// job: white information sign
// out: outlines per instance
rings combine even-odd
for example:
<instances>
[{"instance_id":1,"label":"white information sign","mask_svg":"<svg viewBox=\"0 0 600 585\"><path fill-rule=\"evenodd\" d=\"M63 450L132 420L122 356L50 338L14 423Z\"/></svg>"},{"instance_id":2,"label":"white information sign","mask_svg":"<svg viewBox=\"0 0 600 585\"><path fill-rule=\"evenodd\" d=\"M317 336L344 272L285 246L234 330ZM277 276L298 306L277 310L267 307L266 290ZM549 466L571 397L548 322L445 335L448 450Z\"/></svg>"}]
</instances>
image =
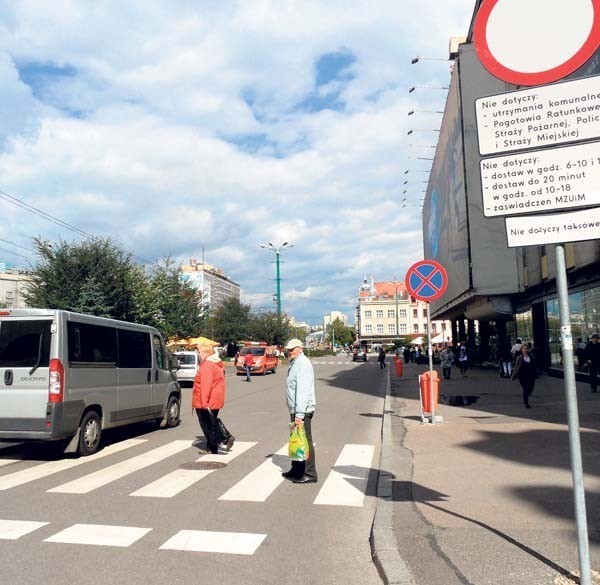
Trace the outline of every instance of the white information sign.
<instances>
[{"instance_id":1,"label":"white information sign","mask_svg":"<svg viewBox=\"0 0 600 585\"><path fill-rule=\"evenodd\" d=\"M483 199L483 213L487 217L514 215L536 212L551 211L587 206L600 205L600 143L595 142L584 144L560 147L527 153L488 158L480 161Z\"/></svg>"},{"instance_id":2,"label":"white information sign","mask_svg":"<svg viewBox=\"0 0 600 585\"><path fill-rule=\"evenodd\" d=\"M507 234L508 247L514 247L552 244L587 240L600 239L600 207L563 213L507 218L505 221Z\"/></svg>"},{"instance_id":3,"label":"white information sign","mask_svg":"<svg viewBox=\"0 0 600 585\"><path fill-rule=\"evenodd\" d=\"M529 89L480 98L475 101L480 154L483 155L559 144L596 138L600 137L600 76L595 76Z\"/></svg>"}]
</instances>

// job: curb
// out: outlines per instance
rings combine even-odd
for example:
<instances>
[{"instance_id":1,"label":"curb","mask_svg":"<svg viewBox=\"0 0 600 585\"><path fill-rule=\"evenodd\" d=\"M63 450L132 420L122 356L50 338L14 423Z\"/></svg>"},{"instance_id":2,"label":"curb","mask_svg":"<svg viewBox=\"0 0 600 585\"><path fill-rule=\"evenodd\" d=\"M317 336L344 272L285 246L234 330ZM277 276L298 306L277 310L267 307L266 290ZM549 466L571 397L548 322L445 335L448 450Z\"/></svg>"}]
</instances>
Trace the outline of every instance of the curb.
<instances>
[{"instance_id":1,"label":"curb","mask_svg":"<svg viewBox=\"0 0 600 585\"><path fill-rule=\"evenodd\" d=\"M394 476L389 470L393 469L394 448L390 413L391 409L391 370L389 368L386 385L386 395L384 403L382 421L382 444L379 465L379 473L377 481L377 505L370 537L372 557L381 578L385 585L416 585L408 566L399 553L397 541L393 529L393 516L394 512L393 489Z\"/></svg>"}]
</instances>

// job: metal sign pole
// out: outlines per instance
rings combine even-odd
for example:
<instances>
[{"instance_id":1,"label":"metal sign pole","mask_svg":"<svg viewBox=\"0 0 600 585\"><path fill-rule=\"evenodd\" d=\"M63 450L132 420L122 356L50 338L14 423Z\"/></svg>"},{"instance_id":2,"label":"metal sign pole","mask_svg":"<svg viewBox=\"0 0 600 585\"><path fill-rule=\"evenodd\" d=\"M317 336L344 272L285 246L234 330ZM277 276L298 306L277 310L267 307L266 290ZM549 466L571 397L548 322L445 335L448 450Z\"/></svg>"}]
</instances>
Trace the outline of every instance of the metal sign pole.
<instances>
[{"instance_id":1,"label":"metal sign pole","mask_svg":"<svg viewBox=\"0 0 600 585\"><path fill-rule=\"evenodd\" d=\"M435 415L434 394L433 387L434 389L433 370L433 355L431 337L431 327L430 304L431 303L427 302L427 322L428 344L429 368L429 372L430 376L429 381L430 406L431 412L431 423L435 425Z\"/></svg>"},{"instance_id":2,"label":"metal sign pole","mask_svg":"<svg viewBox=\"0 0 600 585\"><path fill-rule=\"evenodd\" d=\"M574 498L580 569L581 585L591 585L591 577L588 534L583 476L583 472L575 375L573 355L573 344L571 331L567 276L564 245L556 245L556 278L560 313L562 354L568 423L569 440Z\"/></svg>"}]
</instances>

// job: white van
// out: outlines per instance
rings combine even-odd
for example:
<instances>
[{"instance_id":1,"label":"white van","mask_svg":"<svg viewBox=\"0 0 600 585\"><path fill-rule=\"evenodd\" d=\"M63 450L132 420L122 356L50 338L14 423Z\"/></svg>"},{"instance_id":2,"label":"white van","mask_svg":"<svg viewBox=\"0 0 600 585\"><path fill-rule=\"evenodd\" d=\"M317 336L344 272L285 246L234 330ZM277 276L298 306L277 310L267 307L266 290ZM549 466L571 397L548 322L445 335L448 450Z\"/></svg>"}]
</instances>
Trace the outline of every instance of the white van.
<instances>
[{"instance_id":1,"label":"white van","mask_svg":"<svg viewBox=\"0 0 600 585\"><path fill-rule=\"evenodd\" d=\"M0 440L25 441L65 441L77 437L78 453L88 456L100 449L102 430L135 422L155 419L168 427L175 427L180 421L181 390L172 369L162 336L152 327L59 310L39 309L0 309Z\"/></svg>"},{"instance_id":2,"label":"white van","mask_svg":"<svg viewBox=\"0 0 600 585\"><path fill-rule=\"evenodd\" d=\"M173 354L178 361L179 368L177 371L177 378L180 383L185 382L193 383L199 368L200 363L199 354L195 351L178 351Z\"/></svg>"}]
</instances>

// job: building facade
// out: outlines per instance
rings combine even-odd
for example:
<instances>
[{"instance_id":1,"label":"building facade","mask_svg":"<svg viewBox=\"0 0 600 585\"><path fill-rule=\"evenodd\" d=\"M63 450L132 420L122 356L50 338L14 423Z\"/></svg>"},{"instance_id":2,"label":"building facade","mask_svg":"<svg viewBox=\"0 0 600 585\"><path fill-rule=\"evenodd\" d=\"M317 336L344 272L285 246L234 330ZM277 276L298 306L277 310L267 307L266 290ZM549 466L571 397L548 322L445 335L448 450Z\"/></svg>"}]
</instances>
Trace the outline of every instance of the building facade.
<instances>
[{"instance_id":1,"label":"building facade","mask_svg":"<svg viewBox=\"0 0 600 585\"><path fill-rule=\"evenodd\" d=\"M28 308L25 299L25 294L31 281L31 276L27 271L8 269L3 269L0 273L0 308Z\"/></svg>"},{"instance_id":2,"label":"building facade","mask_svg":"<svg viewBox=\"0 0 600 585\"><path fill-rule=\"evenodd\" d=\"M545 245L508 248L504 217L484 217L481 168L487 158L479 150L475 100L514 91L519 88L494 77L483 67L474 48L472 23L467 41L459 46L426 193L422 219L425 257L439 261L448 271L449 285L444 297L430 304L434 318L452 320L452 340L466 339L469 345L478 347L482 358L496 361L501 347L519 337L533 343L537 360L541 367L562 369L554 245ZM581 350L593 333L600 333L600 240L565 244L574 351ZM573 79L600 75L600 50L590 60L567 78ZM587 106L600 107L600 98L595 97ZM576 366L583 370L583 360L575 360ZM473 21L481 3L477 1Z\"/></svg>"},{"instance_id":3,"label":"building facade","mask_svg":"<svg viewBox=\"0 0 600 585\"><path fill-rule=\"evenodd\" d=\"M375 282L373 278L368 282L366 276L359 290L358 304L356 310L356 322L357 342L369 349L375 346L392 344L401 338L405 343L428 334L427 313L427 303L410 298L403 281L393 281ZM442 320L431 321L431 334L437 343L451 341L450 322Z\"/></svg>"},{"instance_id":4,"label":"building facade","mask_svg":"<svg viewBox=\"0 0 600 585\"><path fill-rule=\"evenodd\" d=\"M240 299L240 286L223 273L220 269L205 263L199 263L195 259L191 259L190 264L181 268L181 280L189 283L201 293L203 305L208 306L209 310L214 310L222 306L225 301L231 298Z\"/></svg>"}]
</instances>

